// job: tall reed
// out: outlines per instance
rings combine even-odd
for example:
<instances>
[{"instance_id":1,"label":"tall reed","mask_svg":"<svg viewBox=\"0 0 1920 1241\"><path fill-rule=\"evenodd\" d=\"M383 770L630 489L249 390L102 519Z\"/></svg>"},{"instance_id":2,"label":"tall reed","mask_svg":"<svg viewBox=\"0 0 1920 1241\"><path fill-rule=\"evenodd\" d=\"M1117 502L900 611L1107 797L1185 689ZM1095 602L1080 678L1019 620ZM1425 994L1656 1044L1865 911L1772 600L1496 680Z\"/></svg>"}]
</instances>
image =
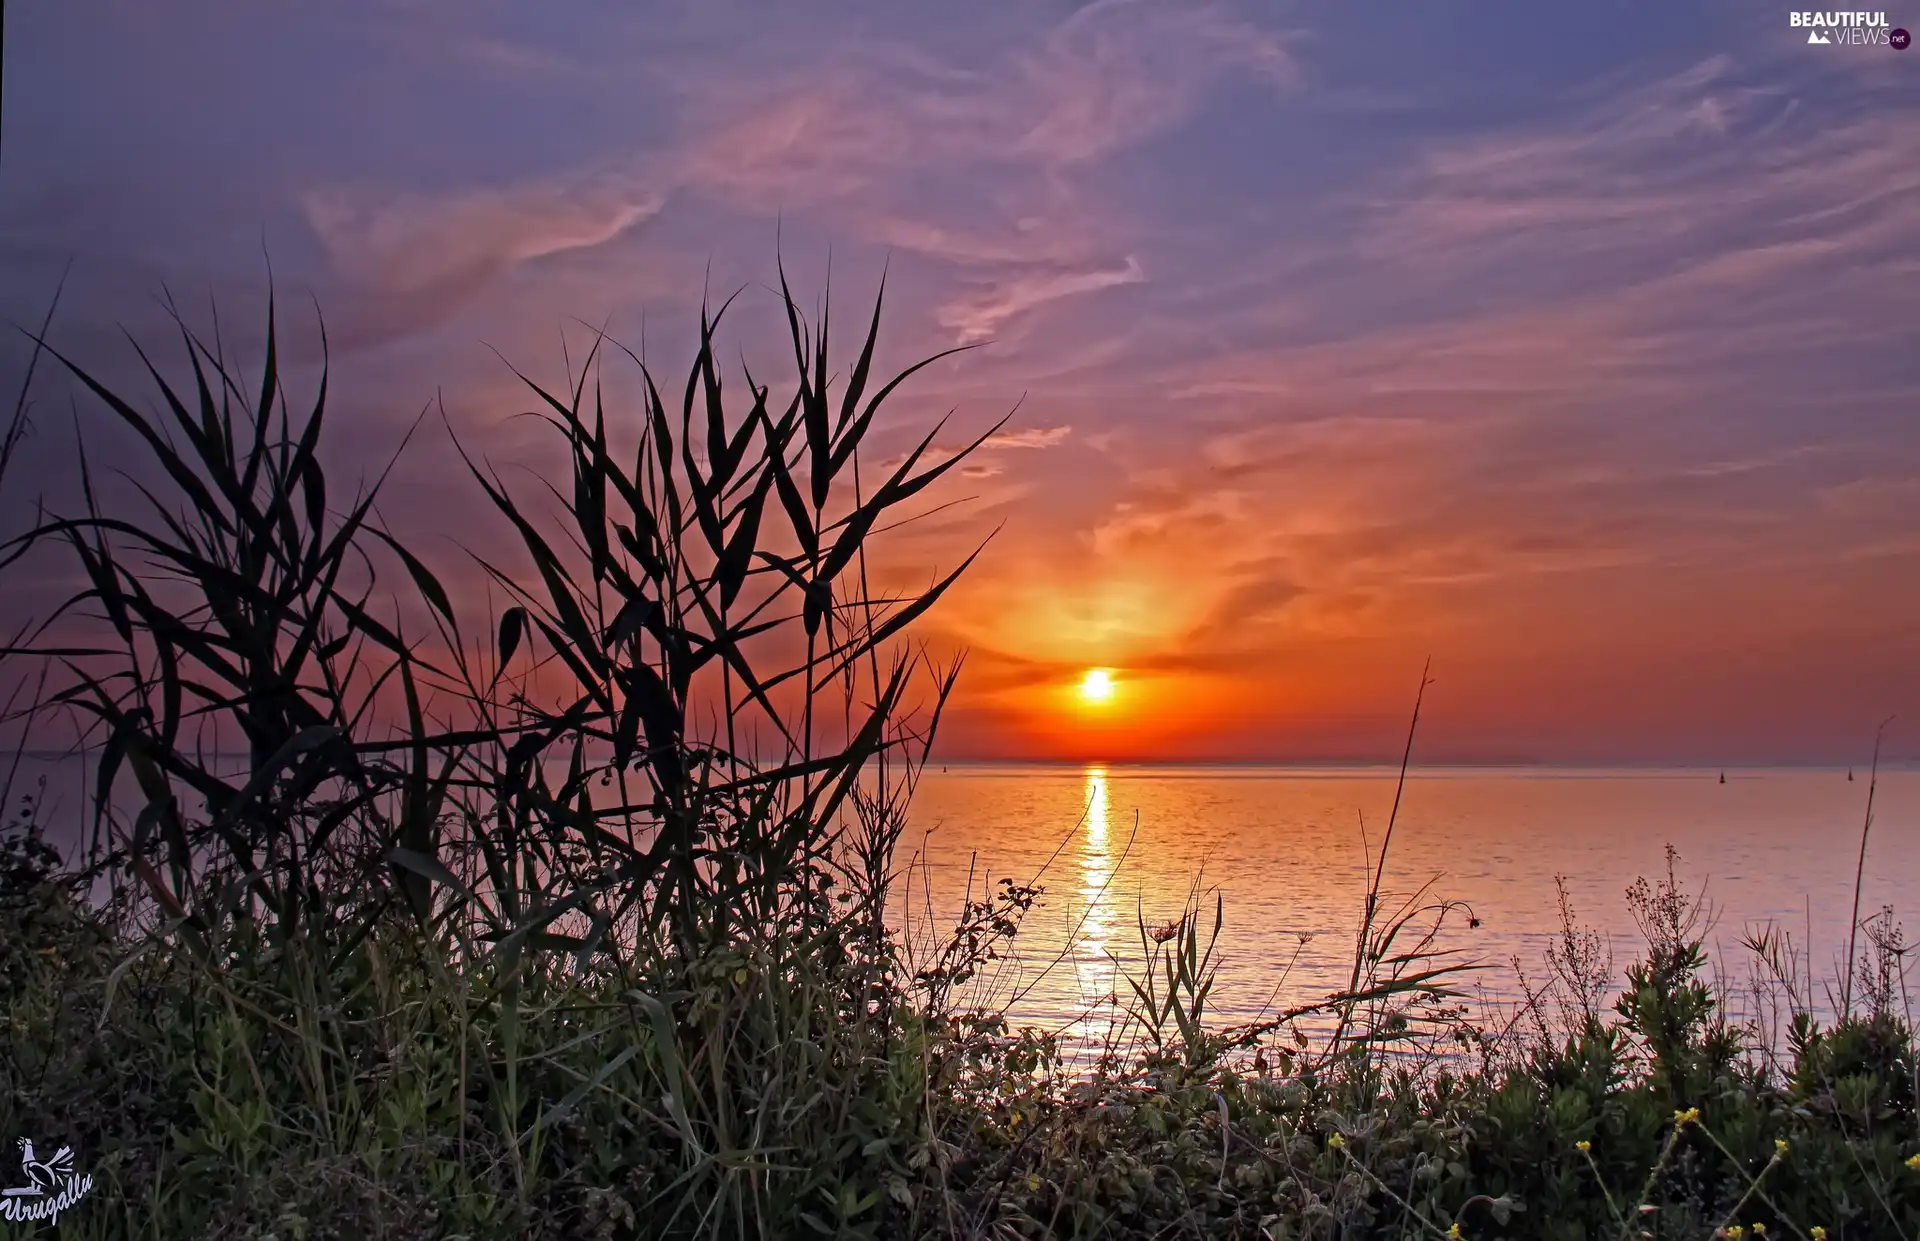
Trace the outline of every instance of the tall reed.
<instances>
[{"instance_id":1,"label":"tall reed","mask_svg":"<svg viewBox=\"0 0 1920 1241\"><path fill-rule=\"evenodd\" d=\"M440 574L376 519L384 480L346 489L326 469L327 367L297 409L282 381L278 310L269 302L261 370L250 381L177 314L185 385L136 345L163 412L158 422L50 344L43 345L146 452L133 509L97 486L83 436L81 505L8 544L63 546L84 582L13 655L46 659L58 679L47 706L80 718L97 758L92 800L115 897L221 994L234 961L270 966L273 986L253 1001L304 1045L306 1111L336 1136L339 1101L359 1094L340 1020L356 1004L353 961L403 971L457 1030L460 1061L491 1065L497 1085L460 1104L463 1129L479 1106L523 1212L551 1175L555 1126L592 1095L658 1099L679 1160L675 1203L709 1202L686 1224L710 1235L755 1235L830 1188L829 1218L851 1221L877 1205L864 1173L887 1129L834 1156L873 1091L850 1083L890 1066L913 1035L883 918L893 847L957 670L908 642L908 628L938 602L974 557L904 597L870 589L870 549L1001 425L946 449L944 419L878 476L861 476L861 454L901 384L954 349L882 378L876 371L881 298L842 378L833 371L826 306L812 323L780 281L795 374L782 396L747 373L737 402L717 360L721 309L701 315L697 352L671 408L655 370L605 336L566 390L521 378L566 453L568 477L552 519L462 446L477 492L512 532L533 571L526 581L476 557L508 604L477 643ZM566 1022L605 1062L585 1079L551 1081L555 1005L574 987L592 1018ZM642 404L627 417L606 407L599 374L624 359L638 371Z\"/></svg>"}]
</instances>

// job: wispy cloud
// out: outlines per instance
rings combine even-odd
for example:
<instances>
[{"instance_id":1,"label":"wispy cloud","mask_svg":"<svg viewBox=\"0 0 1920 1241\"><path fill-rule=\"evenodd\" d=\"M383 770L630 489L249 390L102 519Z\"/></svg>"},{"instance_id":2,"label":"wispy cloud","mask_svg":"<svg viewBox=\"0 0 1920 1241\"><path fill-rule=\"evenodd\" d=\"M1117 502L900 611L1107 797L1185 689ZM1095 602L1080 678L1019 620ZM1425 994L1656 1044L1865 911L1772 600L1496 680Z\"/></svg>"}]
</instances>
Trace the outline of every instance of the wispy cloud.
<instances>
[{"instance_id":1,"label":"wispy cloud","mask_svg":"<svg viewBox=\"0 0 1920 1241\"><path fill-rule=\"evenodd\" d=\"M996 449L1043 449L1057 446L1066 441L1074 429L1066 424L1043 428L1028 428L1003 432L990 440L987 446Z\"/></svg>"},{"instance_id":2,"label":"wispy cloud","mask_svg":"<svg viewBox=\"0 0 1920 1241\"><path fill-rule=\"evenodd\" d=\"M688 127L691 169L718 188L758 195L771 188L807 193L821 175L978 165L1059 168L1092 162L1160 136L1189 120L1210 93L1243 78L1285 89L1298 82L1297 66L1284 37L1211 5L1143 0L1099 0L1080 9L1033 42L1001 51L981 66L960 68L913 46L856 41L837 47L832 69L774 70L755 64L760 86L744 97L725 75L683 77L678 84L688 115L704 119ZM828 183L850 188L859 182L827 176Z\"/></svg>"},{"instance_id":3,"label":"wispy cloud","mask_svg":"<svg viewBox=\"0 0 1920 1241\"><path fill-rule=\"evenodd\" d=\"M939 312L939 322L955 329L961 342L973 342L990 337L1008 321L1035 308L1054 301L1142 281L1146 277L1137 259L1130 255L1118 268L1040 272L1022 271L982 283L986 286L945 306Z\"/></svg>"},{"instance_id":4,"label":"wispy cloud","mask_svg":"<svg viewBox=\"0 0 1920 1241\"><path fill-rule=\"evenodd\" d=\"M1239 79L1288 88L1298 73L1285 39L1210 5L1101 0L1075 12L1035 41L1002 49L981 64L958 68L906 43L846 39L804 66L764 60L765 49L751 44L733 67L654 65L680 119L668 140L580 172L445 194L319 186L303 198L306 215L343 277L389 292L481 284L533 258L611 243L676 199L714 202L768 219L793 211L829 214L840 228L943 264L955 284L936 317L962 341L984 340L1035 309L1147 279L1144 263L1126 249L1111 207L1075 186L1074 176L1102 160L1169 132L1190 120L1210 93ZM480 45L513 62L513 45L475 35Z\"/></svg>"},{"instance_id":5,"label":"wispy cloud","mask_svg":"<svg viewBox=\"0 0 1920 1241\"><path fill-rule=\"evenodd\" d=\"M1571 118L1449 142L1427 154L1372 204L1373 223L1361 252L1458 274L1534 257L1562 274L1582 262L1588 282L1634 281L1678 258L1711 259L1865 222L1862 216L1904 216L1904 228L1920 227L1896 205L1920 187L1913 106L1878 111L1871 119L1810 113L1776 76L1740 72L1732 58L1717 55L1681 73L1616 94Z\"/></svg>"},{"instance_id":6,"label":"wispy cloud","mask_svg":"<svg viewBox=\"0 0 1920 1241\"><path fill-rule=\"evenodd\" d=\"M1062 164L1085 161L1167 131L1190 115L1205 92L1228 74L1244 74L1280 87L1298 84L1299 68L1283 37L1210 7L1131 0L1101 0L1082 9L1054 30L1036 51L1017 58L1016 96L997 110L1007 128L1020 132L1012 150Z\"/></svg>"},{"instance_id":7,"label":"wispy cloud","mask_svg":"<svg viewBox=\"0 0 1920 1241\"><path fill-rule=\"evenodd\" d=\"M313 191L303 201L308 219L338 269L351 278L382 289L406 292L501 272L521 263L559 253L601 246L661 209L660 194L617 178L602 178L569 184L534 184L437 196L334 189Z\"/></svg>"}]
</instances>

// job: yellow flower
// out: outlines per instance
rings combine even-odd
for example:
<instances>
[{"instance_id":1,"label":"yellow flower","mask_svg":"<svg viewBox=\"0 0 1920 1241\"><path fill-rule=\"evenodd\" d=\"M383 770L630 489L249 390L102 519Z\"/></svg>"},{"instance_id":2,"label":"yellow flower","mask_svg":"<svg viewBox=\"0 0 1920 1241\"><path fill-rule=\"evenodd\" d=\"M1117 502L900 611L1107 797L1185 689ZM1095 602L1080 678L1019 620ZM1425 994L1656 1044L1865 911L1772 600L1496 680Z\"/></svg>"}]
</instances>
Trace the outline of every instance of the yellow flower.
<instances>
[{"instance_id":1,"label":"yellow flower","mask_svg":"<svg viewBox=\"0 0 1920 1241\"><path fill-rule=\"evenodd\" d=\"M1776 1139L1774 1142L1775 1151L1777 1156L1784 1156L1788 1153L1789 1146L1788 1142L1783 1139Z\"/></svg>"},{"instance_id":2,"label":"yellow flower","mask_svg":"<svg viewBox=\"0 0 1920 1241\"><path fill-rule=\"evenodd\" d=\"M1456 1222L1449 1226L1446 1236L1452 1241L1461 1241L1462 1235L1459 1224Z\"/></svg>"},{"instance_id":3,"label":"yellow flower","mask_svg":"<svg viewBox=\"0 0 1920 1241\"><path fill-rule=\"evenodd\" d=\"M1674 1123L1679 1127L1698 1122L1700 1116L1699 1107L1690 1107L1684 1110L1679 1110L1674 1113Z\"/></svg>"},{"instance_id":4,"label":"yellow flower","mask_svg":"<svg viewBox=\"0 0 1920 1241\"><path fill-rule=\"evenodd\" d=\"M1766 1226L1762 1223L1756 1223L1750 1227L1752 1232L1755 1237L1764 1237L1767 1232Z\"/></svg>"},{"instance_id":5,"label":"yellow flower","mask_svg":"<svg viewBox=\"0 0 1920 1241\"><path fill-rule=\"evenodd\" d=\"M1810 1235L1811 1241L1826 1241L1827 1233L1824 1227L1816 1225L1810 1229Z\"/></svg>"},{"instance_id":6,"label":"yellow flower","mask_svg":"<svg viewBox=\"0 0 1920 1241\"><path fill-rule=\"evenodd\" d=\"M1328 1147L1335 1150L1343 1150L1346 1145L1346 1140L1342 1134L1335 1132L1328 1137Z\"/></svg>"},{"instance_id":7,"label":"yellow flower","mask_svg":"<svg viewBox=\"0 0 1920 1241\"><path fill-rule=\"evenodd\" d=\"M1916 1171L1920 1171L1920 1153L1916 1153L1905 1161L1906 1168Z\"/></svg>"},{"instance_id":8,"label":"yellow flower","mask_svg":"<svg viewBox=\"0 0 1920 1241\"><path fill-rule=\"evenodd\" d=\"M1720 1236L1726 1238L1730 1241L1737 1241L1745 1235L1745 1230L1742 1226L1735 1224L1721 1230Z\"/></svg>"},{"instance_id":9,"label":"yellow flower","mask_svg":"<svg viewBox=\"0 0 1920 1241\"><path fill-rule=\"evenodd\" d=\"M1576 1148L1580 1153L1585 1154L1590 1153L1591 1147L1590 1141L1582 1139L1575 1143Z\"/></svg>"}]
</instances>

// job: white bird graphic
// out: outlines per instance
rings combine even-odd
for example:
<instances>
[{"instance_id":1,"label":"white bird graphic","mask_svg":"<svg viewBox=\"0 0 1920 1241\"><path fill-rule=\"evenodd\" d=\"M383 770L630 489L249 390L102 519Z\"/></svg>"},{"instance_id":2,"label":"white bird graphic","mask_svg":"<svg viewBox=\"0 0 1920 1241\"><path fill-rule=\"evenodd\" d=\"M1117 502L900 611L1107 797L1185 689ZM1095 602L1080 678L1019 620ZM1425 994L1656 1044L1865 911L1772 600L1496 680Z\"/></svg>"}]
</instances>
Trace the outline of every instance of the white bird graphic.
<instances>
[{"instance_id":1,"label":"white bird graphic","mask_svg":"<svg viewBox=\"0 0 1920 1241\"><path fill-rule=\"evenodd\" d=\"M63 1146L45 1161L38 1160L31 1140L23 1137L17 1140L21 1153L22 1170L32 1183L28 1185L8 1188L0 1192L7 1196L40 1196L56 1191L62 1183L71 1178L72 1164L71 1147Z\"/></svg>"}]
</instances>

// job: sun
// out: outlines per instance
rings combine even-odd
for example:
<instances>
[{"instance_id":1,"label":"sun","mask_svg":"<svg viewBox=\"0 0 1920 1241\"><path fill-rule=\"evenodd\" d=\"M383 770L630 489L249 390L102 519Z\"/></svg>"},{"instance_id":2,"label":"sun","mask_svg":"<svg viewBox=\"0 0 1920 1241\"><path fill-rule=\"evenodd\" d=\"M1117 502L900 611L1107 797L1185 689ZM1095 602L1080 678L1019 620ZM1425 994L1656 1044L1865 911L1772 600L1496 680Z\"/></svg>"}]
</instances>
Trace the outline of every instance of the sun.
<instances>
[{"instance_id":1,"label":"sun","mask_svg":"<svg viewBox=\"0 0 1920 1241\"><path fill-rule=\"evenodd\" d=\"M1103 703L1110 700L1115 692L1115 684L1109 670L1096 668L1087 671L1079 686L1079 692L1082 699L1089 703Z\"/></svg>"}]
</instances>

